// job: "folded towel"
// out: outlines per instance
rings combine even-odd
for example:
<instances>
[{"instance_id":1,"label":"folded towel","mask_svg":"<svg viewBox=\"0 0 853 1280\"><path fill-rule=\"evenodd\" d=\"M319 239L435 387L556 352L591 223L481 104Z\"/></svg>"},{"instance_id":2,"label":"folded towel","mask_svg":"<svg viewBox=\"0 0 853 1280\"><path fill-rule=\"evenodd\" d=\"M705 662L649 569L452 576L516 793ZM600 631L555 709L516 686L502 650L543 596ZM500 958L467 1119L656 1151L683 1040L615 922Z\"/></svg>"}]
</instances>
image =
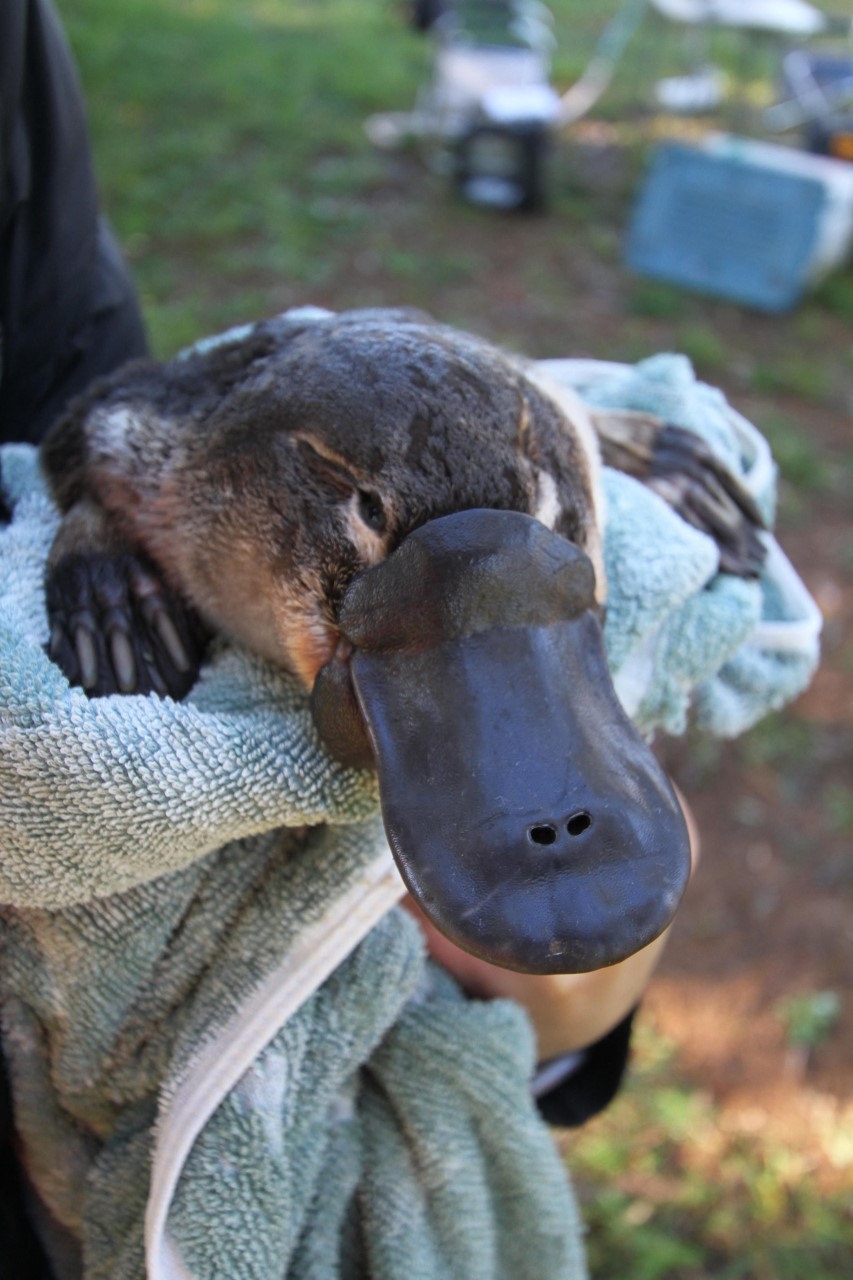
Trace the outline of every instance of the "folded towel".
<instances>
[{"instance_id":1,"label":"folded towel","mask_svg":"<svg viewBox=\"0 0 853 1280\"><path fill-rule=\"evenodd\" d=\"M342 770L320 748L304 695L293 679L238 651L220 648L185 704L149 698L88 700L45 658L44 560L56 522L31 448L9 445L0 456L4 489L15 518L0 534L0 883L5 1041L26 1165L55 1226L44 1225L59 1276L130 1280L136 1277L323 1280L363 1274L362 1249L380 1280L443 1276L582 1280L585 1274L577 1215L564 1170L529 1093L534 1041L524 1014L509 1002L471 1003L424 961L419 932L405 913L389 910L403 892L378 820L373 774Z\"/></svg>"},{"instance_id":2,"label":"folded towel","mask_svg":"<svg viewBox=\"0 0 853 1280\"><path fill-rule=\"evenodd\" d=\"M5 1040L26 1164L54 1225L45 1227L60 1274L106 1280L215 1276L323 1280L371 1273L383 1280L417 1277L583 1277L577 1215L563 1170L528 1094L533 1040L522 1012L506 1002L470 1003L423 958L418 931L393 905L402 893L376 814L376 787L371 773L343 770L323 752L298 683L242 651L219 646L187 702L114 698L90 702L45 657L44 563L56 522L32 449L9 445L0 456L4 494L14 519L0 534L0 886ZM609 583L606 642L619 693L642 729L681 727L691 703L699 722L732 733L805 685L817 656L817 611L774 543L761 584L720 577L715 546L635 481L608 471L605 551ZM747 478L762 470L762 500L770 510L773 471L751 434L672 357L636 369L548 367L588 395L660 411L666 389L666 417L698 431L705 420L690 398L710 403L734 437L719 449Z\"/></svg>"},{"instance_id":3,"label":"folded towel","mask_svg":"<svg viewBox=\"0 0 853 1280\"><path fill-rule=\"evenodd\" d=\"M697 727L723 737L734 737L800 693L810 681L819 659L820 613L773 536L764 534L767 555L760 581L753 582L718 573L719 556L713 539L687 525L657 496L629 477L605 468L604 485L606 500L605 563L609 589L605 638L616 689L627 711L647 736L660 729L677 734L683 732L691 715ZM544 360L539 367L551 378L573 388L593 407L645 411L701 436L751 494L769 524L774 513L776 472L766 443L755 428L729 406L720 391L697 381L689 361L682 355L659 354L632 366L580 360Z\"/></svg>"}]
</instances>

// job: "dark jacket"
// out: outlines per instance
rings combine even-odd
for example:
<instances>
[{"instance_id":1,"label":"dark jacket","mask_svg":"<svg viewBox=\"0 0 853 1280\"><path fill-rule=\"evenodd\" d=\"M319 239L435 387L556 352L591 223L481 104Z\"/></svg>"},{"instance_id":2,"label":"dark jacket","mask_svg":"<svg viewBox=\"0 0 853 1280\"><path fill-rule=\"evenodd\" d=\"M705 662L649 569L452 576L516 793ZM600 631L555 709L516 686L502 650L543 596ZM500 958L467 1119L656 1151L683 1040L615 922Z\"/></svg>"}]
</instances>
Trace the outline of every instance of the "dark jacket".
<instances>
[{"instance_id":1,"label":"dark jacket","mask_svg":"<svg viewBox=\"0 0 853 1280\"><path fill-rule=\"evenodd\" d=\"M58 411L97 374L107 372L147 348L133 285L99 210L82 97L69 48L50 0L1 0L0 11L0 342L0 441L40 439Z\"/></svg>"}]
</instances>

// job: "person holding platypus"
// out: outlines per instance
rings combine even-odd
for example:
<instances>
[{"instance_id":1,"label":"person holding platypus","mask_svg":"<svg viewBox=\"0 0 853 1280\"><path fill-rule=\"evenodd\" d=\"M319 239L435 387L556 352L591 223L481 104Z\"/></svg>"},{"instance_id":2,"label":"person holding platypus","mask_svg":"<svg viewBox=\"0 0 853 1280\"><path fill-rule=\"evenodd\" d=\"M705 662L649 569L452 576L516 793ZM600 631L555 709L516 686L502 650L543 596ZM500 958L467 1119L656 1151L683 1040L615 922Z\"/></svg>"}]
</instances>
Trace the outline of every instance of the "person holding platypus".
<instances>
[{"instance_id":1,"label":"person holding platypus","mask_svg":"<svg viewBox=\"0 0 853 1280\"><path fill-rule=\"evenodd\" d=\"M552 1124L579 1124L611 1101L623 1077L633 1014L658 958L697 853L696 831L659 765L619 704L608 671L600 624L606 605L600 458L656 488L691 524L714 536L728 571L753 579L761 568L760 513L736 481L689 435L646 416L592 411L529 364L412 312L286 313L161 365L145 359L144 332L131 282L98 215L79 89L49 0L14 0L2 16L4 165L0 441L38 443L43 475L60 516L45 567L50 660L89 697L191 698L211 644L219 636L297 678L323 750L343 768L376 771L387 839L430 953L474 1000L508 997L528 1010L540 1063L532 1084L540 1111ZM27 1153L27 1134L14 1135L14 1098L6 1111L2 1170L8 1257L20 1256L19 1277L50 1274L27 1230L16 1151ZM67 1274L84 1274L74 1242L51 1253L72 1258ZM66 901L48 888L36 906L61 913Z\"/></svg>"}]
</instances>

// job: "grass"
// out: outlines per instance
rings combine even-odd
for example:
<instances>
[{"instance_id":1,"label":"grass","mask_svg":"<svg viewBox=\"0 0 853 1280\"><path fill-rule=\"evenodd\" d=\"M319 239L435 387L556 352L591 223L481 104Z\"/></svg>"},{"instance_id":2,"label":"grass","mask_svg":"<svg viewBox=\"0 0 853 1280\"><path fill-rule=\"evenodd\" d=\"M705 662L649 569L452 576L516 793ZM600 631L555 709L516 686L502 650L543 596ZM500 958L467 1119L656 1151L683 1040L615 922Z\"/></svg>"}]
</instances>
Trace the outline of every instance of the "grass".
<instances>
[{"instance_id":1,"label":"grass","mask_svg":"<svg viewBox=\"0 0 853 1280\"><path fill-rule=\"evenodd\" d=\"M830 484L831 470L829 463L814 442L803 432L798 420L789 414L776 412L761 413L759 424L771 447L776 462L784 480L801 492L805 490L822 491Z\"/></svg>"},{"instance_id":2,"label":"grass","mask_svg":"<svg viewBox=\"0 0 853 1280\"><path fill-rule=\"evenodd\" d=\"M707 1280L839 1280L848 1273L853 1241L853 1211L847 1191L825 1190L810 1176L809 1161L760 1131L740 1132L729 1130L711 1097L681 1081L674 1047L646 1025L638 1032L633 1080L612 1107L588 1126L579 1139L565 1139L568 1161L584 1206L590 1267L596 1280ZM791 1027L791 1035L812 1045L825 1035L838 1011L830 993L817 993L779 1011Z\"/></svg>"},{"instance_id":3,"label":"grass","mask_svg":"<svg viewBox=\"0 0 853 1280\"><path fill-rule=\"evenodd\" d=\"M792 806L794 817L774 827L774 845L782 857L795 862L812 857L815 845L828 846L836 836L841 844L853 831L853 790L849 778L849 765L853 743L850 730L842 725L826 725L807 721L790 709L783 715L768 717L743 736L732 748L745 775L764 778L766 792L774 797L778 806ZM769 829L774 825L773 807L748 797L736 816L741 826ZM841 865L843 877L850 885L849 857Z\"/></svg>"},{"instance_id":4,"label":"grass","mask_svg":"<svg viewBox=\"0 0 853 1280\"><path fill-rule=\"evenodd\" d=\"M802 426L802 410L850 412L853 396L849 325L853 312L853 274L838 273L793 318L755 316L648 281L630 280L619 267L622 239L646 149L660 125L643 107L653 76L675 67L679 52L676 33L653 26L643 31L589 131L558 142L553 160L551 211L541 219L501 218L458 204L444 179L411 153L379 154L368 145L361 122L372 111L409 109L429 64L429 44L409 31L394 0L121 0L58 0L85 86L103 200L135 270L155 352L163 357L203 334L308 301L333 306L412 304L537 355L634 359L657 350L685 350L703 375L733 393L756 397L785 482L788 507L807 519L815 503L850 490L850 452L840 468ZM756 1135L726 1131L716 1103L681 1079L673 1047L641 1028L637 1071L629 1090L566 1149L583 1194L595 1280L837 1280L849 1273L853 1236L848 1203L819 1189L797 1151ZM767 720L737 745L745 769L773 770L782 795L808 793L821 801L821 833L849 833L853 803L836 736L794 718ZM576 79L617 1L552 0L559 40L554 77L562 88ZM721 744L700 740L689 744L690 784L713 783ZM725 37L716 52L733 67L740 53ZM757 67L756 98L766 91L769 67ZM745 826L765 820L747 805Z\"/></svg>"},{"instance_id":5,"label":"grass","mask_svg":"<svg viewBox=\"0 0 853 1280\"><path fill-rule=\"evenodd\" d=\"M280 280L295 294L319 287L360 235L369 216L367 200L383 168L362 134L362 117L392 101L404 100L422 73L425 49L408 31L390 22L384 5L280 3L260 0L234 5L224 0L190 0L177 6L167 0L126 0L117 22L114 6L101 0L61 5L86 86L104 202L133 261L156 351L163 355L203 333L279 306ZM393 50L387 57L383 43L390 26Z\"/></svg>"},{"instance_id":6,"label":"grass","mask_svg":"<svg viewBox=\"0 0 853 1280\"><path fill-rule=\"evenodd\" d=\"M816 364L806 356L798 356L783 363L761 364L755 370L753 377L754 389L759 392L768 392L795 396L820 403L827 400L829 376L826 366L821 362Z\"/></svg>"},{"instance_id":7,"label":"grass","mask_svg":"<svg viewBox=\"0 0 853 1280\"><path fill-rule=\"evenodd\" d=\"M482 328L470 296L472 260L479 274L507 270L494 245L506 233L501 221L455 205L446 182L409 158L377 154L365 138L361 121L373 111L409 109L429 67L429 44L407 28L402 0L323 0L246 0L238 6L226 0L125 0L119 21L109 0L59 0L86 87L103 198L139 280L155 351L163 356L203 333L296 303L321 299L414 302L459 323ZM556 293L559 282L570 288L578 250L615 267L621 255L622 234L642 164L636 146L624 146L624 137L653 140L657 123L641 110L655 75L684 62L685 52L678 29L651 21L643 24L601 106L617 162L605 183L590 183L590 166L601 146L558 146L553 165L551 230L558 218L568 230L569 269L552 260L555 235L519 232L518 268L549 304L541 325L569 347L579 342ZM816 322L779 343L751 365L752 389L833 401L839 394L822 355L831 336L820 321L847 319L853 286L838 276L809 308ZM718 334L715 318L732 314L725 304L708 304L655 282L623 281L620 304L639 318L658 322L658 345L687 350L701 369L714 374L738 355ZM553 78L562 88L576 79L617 1L589 7L580 0L553 0L558 41ZM518 336L518 325L496 313L486 324L501 340ZM735 68L740 56L726 36L714 52ZM634 357L631 343L613 355Z\"/></svg>"},{"instance_id":8,"label":"grass","mask_svg":"<svg viewBox=\"0 0 853 1280\"><path fill-rule=\"evenodd\" d=\"M811 1049L829 1036L840 1015L842 1001L836 992L828 990L803 995L788 997L777 1005L777 1015L784 1024L790 1044Z\"/></svg>"}]
</instances>

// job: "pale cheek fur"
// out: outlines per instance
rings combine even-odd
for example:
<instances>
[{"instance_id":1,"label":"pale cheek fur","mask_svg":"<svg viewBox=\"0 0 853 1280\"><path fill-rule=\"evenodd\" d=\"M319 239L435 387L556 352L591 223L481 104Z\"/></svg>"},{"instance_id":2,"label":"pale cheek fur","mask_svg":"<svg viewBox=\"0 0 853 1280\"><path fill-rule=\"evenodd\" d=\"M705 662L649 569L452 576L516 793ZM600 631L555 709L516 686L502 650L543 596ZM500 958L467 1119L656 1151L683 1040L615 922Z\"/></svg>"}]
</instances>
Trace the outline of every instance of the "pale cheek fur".
<instances>
[{"instance_id":1,"label":"pale cheek fur","mask_svg":"<svg viewBox=\"0 0 853 1280\"><path fill-rule=\"evenodd\" d=\"M98 409L93 412L87 423L90 451L96 462L99 454L107 458L118 458L120 469L131 471L137 461L134 452L129 442L134 439L140 416L126 407L120 407L109 410Z\"/></svg>"},{"instance_id":2,"label":"pale cheek fur","mask_svg":"<svg viewBox=\"0 0 853 1280\"><path fill-rule=\"evenodd\" d=\"M536 507L533 513L534 518L551 530L553 530L561 511L556 483L549 473L542 471L537 471L537 490Z\"/></svg>"},{"instance_id":3,"label":"pale cheek fur","mask_svg":"<svg viewBox=\"0 0 853 1280\"><path fill-rule=\"evenodd\" d=\"M319 670L334 654L338 641L338 632L329 619L324 604L320 582L300 583L288 587L283 584L257 581L247 592L246 604L236 636L277 665L285 667L298 675L307 688L311 688ZM259 600L266 602L260 610L252 605Z\"/></svg>"},{"instance_id":4,"label":"pale cheek fur","mask_svg":"<svg viewBox=\"0 0 853 1280\"><path fill-rule=\"evenodd\" d=\"M371 567L385 558L388 546L388 537L365 524L358 511L359 501L358 495L353 493L343 508L344 535L356 550L362 567Z\"/></svg>"},{"instance_id":5,"label":"pale cheek fur","mask_svg":"<svg viewBox=\"0 0 853 1280\"><path fill-rule=\"evenodd\" d=\"M294 625L288 640L291 667L310 691L320 670L334 655L339 639L337 631L318 616L307 614L301 619L301 625Z\"/></svg>"},{"instance_id":6,"label":"pale cheek fur","mask_svg":"<svg viewBox=\"0 0 853 1280\"><path fill-rule=\"evenodd\" d=\"M339 638L337 630L330 624L323 608L319 582L305 587L292 601L286 612L287 621L282 628L289 657L289 664L310 690L320 669L334 654ZM372 567L386 558L388 547L388 536L371 529L360 516L358 495L354 493L342 508L344 536L356 551L362 568Z\"/></svg>"},{"instance_id":7,"label":"pale cheek fur","mask_svg":"<svg viewBox=\"0 0 853 1280\"><path fill-rule=\"evenodd\" d=\"M566 420L568 430L574 434L581 446L587 465L592 510L588 543L585 549L594 566L596 578L596 599L603 604L606 598L606 579L600 531L604 528L606 512L601 473L601 462L598 440L587 409L576 393L558 383L532 366L526 366L525 371L526 377L560 407ZM540 504L543 499L540 491Z\"/></svg>"}]
</instances>

